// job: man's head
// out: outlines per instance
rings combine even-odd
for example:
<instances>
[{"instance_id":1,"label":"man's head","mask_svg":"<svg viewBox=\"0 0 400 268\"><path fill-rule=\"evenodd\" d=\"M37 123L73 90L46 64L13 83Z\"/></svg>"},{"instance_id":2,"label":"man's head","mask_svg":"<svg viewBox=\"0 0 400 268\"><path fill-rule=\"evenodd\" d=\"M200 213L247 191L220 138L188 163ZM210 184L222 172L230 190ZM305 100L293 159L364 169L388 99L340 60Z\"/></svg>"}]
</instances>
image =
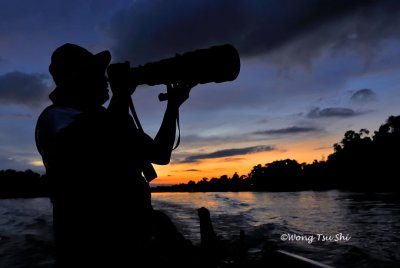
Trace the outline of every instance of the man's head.
<instances>
[{"instance_id":1,"label":"man's head","mask_svg":"<svg viewBox=\"0 0 400 268\"><path fill-rule=\"evenodd\" d=\"M51 57L51 63L49 66L49 70L57 87L50 95L50 99L54 102L66 104L71 103L75 103L91 105L101 105L109 98L108 93L108 87L107 80L105 76L105 72L111 60L111 55L109 51L103 51L97 54L93 54L84 48L74 44L66 43L55 50Z\"/></svg>"}]
</instances>

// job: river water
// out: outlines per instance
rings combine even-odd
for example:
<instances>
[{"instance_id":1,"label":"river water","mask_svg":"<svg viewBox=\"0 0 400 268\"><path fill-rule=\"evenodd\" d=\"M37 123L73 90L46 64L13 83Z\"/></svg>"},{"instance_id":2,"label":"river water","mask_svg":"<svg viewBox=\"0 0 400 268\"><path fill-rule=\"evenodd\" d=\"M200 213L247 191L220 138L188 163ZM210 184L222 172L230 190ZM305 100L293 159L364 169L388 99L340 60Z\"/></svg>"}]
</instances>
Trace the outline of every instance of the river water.
<instances>
[{"instance_id":1,"label":"river water","mask_svg":"<svg viewBox=\"0 0 400 268\"><path fill-rule=\"evenodd\" d=\"M336 267L400 267L400 201L397 195L382 193L369 194L334 191L308 192L285 192L275 193L255 192L169 193L153 193L153 202L154 208L162 210L170 216L183 234L195 244L200 243L199 224L196 209L203 206L210 210L215 232L225 240L232 241L238 238L240 230L245 231L245 241L251 252L258 253L268 240L280 248ZM8 199L0 200L0 267L14 268L19 267L52 267L54 246L51 230L52 220L51 204L47 198L35 198L31 199Z\"/></svg>"}]
</instances>

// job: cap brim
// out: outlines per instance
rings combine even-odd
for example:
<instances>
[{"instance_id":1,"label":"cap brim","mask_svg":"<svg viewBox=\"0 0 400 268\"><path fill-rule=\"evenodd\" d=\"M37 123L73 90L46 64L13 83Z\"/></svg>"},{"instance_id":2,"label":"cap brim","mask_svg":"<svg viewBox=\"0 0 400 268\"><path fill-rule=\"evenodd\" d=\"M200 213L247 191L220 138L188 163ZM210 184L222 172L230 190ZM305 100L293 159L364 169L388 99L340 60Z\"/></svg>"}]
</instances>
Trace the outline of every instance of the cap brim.
<instances>
[{"instance_id":1,"label":"cap brim","mask_svg":"<svg viewBox=\"0 0 400 268\"><path fill-rule=\"evenodd\" d=\"M111 53L107 50L98 53L94 55L94 58L96 65L104 70L107 68L111 60Z\"/></svg>"}]
</instances>

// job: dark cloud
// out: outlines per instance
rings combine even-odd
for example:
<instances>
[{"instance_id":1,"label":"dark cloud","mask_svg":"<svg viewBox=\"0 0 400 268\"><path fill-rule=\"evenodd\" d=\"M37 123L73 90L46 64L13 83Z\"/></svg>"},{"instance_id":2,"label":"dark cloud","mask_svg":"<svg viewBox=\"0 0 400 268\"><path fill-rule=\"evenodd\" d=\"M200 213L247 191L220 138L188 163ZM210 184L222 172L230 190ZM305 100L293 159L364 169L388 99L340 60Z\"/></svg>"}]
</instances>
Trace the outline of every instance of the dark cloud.
<instances>
[{"instance_id":1,"label":"dark cloud","mask_svg":"<svg viewBox=\"0 0 400 268\"><path fill-rule=\"evenodd\" d=\"M351 98L351 102L352 101L360 103L375 101L377 100L377 96L372 90L368 89L361 89L352 94Z\"/></svg>"},{"instance_id":2,"label":"dark cloud","mask_svg":"<svg viewBox=\"0 0 400 268\"><path fill-rule=\"evenodd\" d=\"M260 131L253 132L253 134L260 135L280 135L293 134L297 134L313 132L318 132L321 130L320 129L313 127L304 127L292 126L292 127L277 129L275 129Z\"/></svg>"},{"instance_id":3,"label":"dark cloud","mask_svg":"<svg viewBox=\"0 0 400 268\"><path fill-rule=\"evenodd\" d=\"M188 169L184 171L188 172L198 172L201 170L197 169Z\"/></svg>"},{"instance_id":4,"label":"dark cloud","mask_svg":"<svg viewBox=\"0 0 400 268\"><path fill-rule=\"evenodd\" d=\"M44 82L49 76L42 74L29 74L21 72L11 72L0 76L0 104L14 104L27 106L31 107L35 107L45 100L49 92L49 86Z\"/></svg>"},{"instance_id":5,"label":"dark cloud","mask_svg":"<svg viewBox=\"0 0 400 268\"><path fill-rule=\"evenodd\" d=\"M227 157L229 158L224 158L224 162L236 162L240 161L245 160L245 158L237 157Z\"/></svg>"},{"instance_id":6,"label":"dark cloud","mask_svg":"<svg viewBox=\"0 0 400 268\"><path fill-rule=\"evenodd\" d=\"M314 0L292 1L293 0L269 1L248 0L250 1L228 0L216 1L212 0L196 1L177 0L173 1L156 0L152 1L143 0L134 2L131 6L123 9L116 14L109 24L105 25L103 29L112 40L114 44L113 51L118 60L130 60L139 64L194 49L222 43L230 43L236 46L243 57L268 53L294 40L305 36L317 29L321 29L320 35L316 35L291 53L290 57L306 59L314 56L324 47L336 48L350 47L356 51L361 48L366 51L374 40L381 40L393 37L399 38L400 34L397 30L400 23L400 17L396 11L400 10L400 2L393 0L374 1L356 0L340 0L336 1ZM342 19L342 25L335 24L337 19Z\"/></svg>"},{"instance_id":7,"label":"dark cloud","mask_svg":"<svg viewBox=\"0 0 400 268\"><path fill-rule=\"evenodd\" d=\"M312 109L308 114L307 117L311 118L332 117L350 117L359 115L362 113L354 111L353 109L340 107L332 107L330 108L323 108L325 109L316 108Z\"/></svg>"},{"instance_id":8,"label":"dark cloud","mask_svg":"<svg viewBox=\"0 0 400 268\"><path fill-rule=\"evenodd\" d=\"M230 157L238 155L251 154L259 152L270 151L271 151L275 150L274 146L252 146L254 147L237 148L227 149L221 150L206 154L202 154L194 155L187 157L183 160L179 162L184 163L189 163L196 162L200 160L209 159L228 157Z\"/></svg>"},{"instance_id":9,"label":"dark cloud","mask_svg":"<svg viewBox=\"0 0 400 268\"><path fill-rule=\"evenodd\" d=\"M322 150L333 149L333 147L331 146L324 146L320 147L314 148L312 149L316 151Z\"/></svg>"},{"instance_id":10,"label":"dark cloud","mask_svg":"<svg viewBox=\"0 0 400 268\"><path fill-rule=\"evenodd\" d=\"M349 8L339 16L327 16L324 21L320 20L320 25L308 30L297 36L295 41L285 45L279 53L271 54L271 60L279 63L285 67L290 67L290 65L296 63L309 65L313 63L313 59L317 58L323 55L343 55L349 52L357 56L363 60L365 67L368 67L371 62L377 55L381 49L384 41L396 39L400 39L400 33L398 29L400 25L400 17L397 15L400 10L400 2L393 0L384 0L382 1L349 1L355 3L354 8ZM326 1L316 1L319 2L328 2Z\"/></svg>"}]
</instances>

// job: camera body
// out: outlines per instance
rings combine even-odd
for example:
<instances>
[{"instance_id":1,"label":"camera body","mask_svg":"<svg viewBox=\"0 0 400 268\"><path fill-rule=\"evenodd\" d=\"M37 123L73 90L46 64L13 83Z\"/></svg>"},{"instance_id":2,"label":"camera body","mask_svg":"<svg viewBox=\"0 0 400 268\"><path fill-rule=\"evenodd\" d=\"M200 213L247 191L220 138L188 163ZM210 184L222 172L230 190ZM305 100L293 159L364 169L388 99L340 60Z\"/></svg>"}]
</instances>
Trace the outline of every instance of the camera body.
<instances>
[{"instance_id":1,"label":"camera body","mask_svg":"<svg viewBox=\"0 0 400 268\"><path fill-rule=\"evenodd\" d=\"M197 50L191 51L168 58L131 68L132 76L136 85L146 84L151 86L161 84L169 84L179 82L186 82L202 84L213 82L218 83L235 80L240 71L240 57L235 47L229 44L225 44Z\"/></svg>"}]
</instances>

